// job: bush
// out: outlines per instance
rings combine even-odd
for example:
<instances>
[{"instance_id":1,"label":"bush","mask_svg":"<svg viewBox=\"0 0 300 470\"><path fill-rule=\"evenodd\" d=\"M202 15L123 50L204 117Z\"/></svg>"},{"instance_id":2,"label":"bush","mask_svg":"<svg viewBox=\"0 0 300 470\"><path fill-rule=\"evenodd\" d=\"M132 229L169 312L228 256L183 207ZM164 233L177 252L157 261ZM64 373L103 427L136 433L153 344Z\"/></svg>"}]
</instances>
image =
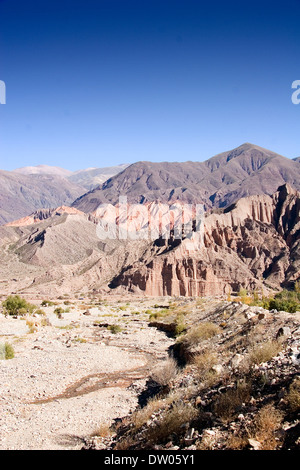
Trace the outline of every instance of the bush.
<instances>
[{"instance_id":1,"label":"bush","mask_svg":"<svg viewBox=\"0 0 300 470\"><path fill-rule=\"evenodd\" d=\"M64 309L61 307L57 307L54 311L54 312L60 320L62 317L63 312L64 314Z\"/></svg>"},{"instance_id":2,"label":"bush","mask_svg":"<svg viewBox=\"0 0 300 470\"><path fill-rule=\"evenodd\" d=\"M151 376L152 380L153 380L162 387L164 387L168 386L171 380L175 378L178 372L178 368L176 362L173 358L168 358L167 360L163 362L163 364L154 370Z\"/></svg>"},{"instance_id":3,"label":"bush","mask_svg":"<svg viewBox=\"0 0 300 470\"><path fill-rule=\"evenodd\" d=\"M41 304L41 306L45 307L50 306L56 305L55 304L55 303L51 301L47 300L43 300Z\"/></svg>"},{"instance_id":4,"label":"bush","mask_svg":"<svg viewBox=\"0 0 300 470\"><path fill-rule=\"evenodd\" d=\"M190 329L184 337L184 341L188 343L192 346L192 345L196 345L202 341L210 338L214 336L220 332L220 328L216 325L214 323L208 322L204 322L199 325Z\"/></svg>"},{"instance_id":5,"label":"bush","mask_svg":"<svg viewBox=\"0 0 300 470\"><path fill-rule=\"evenodd\" d=\"M218 359L216 355L209 351L204 351L204 352L197 354L193 357L193 363L196 369L196 373L197 377L200 381L205 383L211 379L213 379L216 373L212 368L218 363Z\"/></svg>"},{"instance_id":6,"label":"bush","mask_svg":"<svg viewBox=\"0 0 300 470\"><path fill-rule=\"evenodd\" d=\"M29 303L18 295L14 295L16 296L8 296L6 300L2 302L3 310L4 308L4 313L10 315L24 315L27 313L32 313L38 308L34 305Z\"/></svg>"},{"instance_id":7,"label":"bush","mask_svg":"<svg viewBox=\"0 0 300 470\"><path fill-rule=\"evenodd\" d=\"M275 309L278 311L285 311L291 313L295 313L296 311L300 311L300 291L299 282L296 282L295 285L294 290L289 290L285 289L278 293L273 297L267 297L263 296L261 300L259 300L257 294L252 296L253 298L249 305L256 306L260 306L266 309L271 310Z\"/></svg>"},{"instance_id":8,"label":"bush","mask_svg":"<svg viewBox=\"0 0 300 470\"><path fill-rule=\"evenodd\" d=\"M5 344L0 344L0 359L4 359L6 360L14 358L15 355L13 346L9 343L5 342Z\"/></svg>"},{"instance_id":9,"label":"bush","mask_svg":"<svg viewBox=\"0 0 300 470\"><path fill-rule=\"evenodd\" d=\"M250 399L251 395L251 385L246 382L238 382L235 388L228 390L217 398L213 406L214 412L223 422L230 422L240 410L242 404L246 402Z\"/></svg>"},{"instance_id":10,"label":"bush","mask_svg":"<svg viewBox=\"0 0 300 470\"><path fill-rule=\"evenodd\" d=\"M118 325L112 324L114 325L110 325L106 328L109 330L114 334L115 334L122 331L121 327Z\"/></svg>"},{"instance_id":11,"label":"bush","mask_svg":"<svg viewBox=\"0 0 300 470\"><path fill-rule=\"evenodd\" d=\"M184 319L183 315L178 315L178 316L176 319L176 324L174 333L176 337L179 336L186 331L186 324L184 323Z\"/></svg>"},{"instance_id":12,"label":"bush","mask_svg":"<svg viewBox=\"0 0 300 470\"><path fill-rule=\"evenodd\" d=\"M175 403L169 410L165 411L158 421L155 422L153 426L149 427L145 432L145 437L147 441L152 445L156 444L160 444L171 437L172 434L176 434L177 437L181 435L185 432L184 424L188 423L192 421L197 417L198 413L197 409L192 406L188 404L180 403Z\"/></svg>"},{"instance_id":13,"label":"bush","mask_svg":"<svg viewBox=\"0 0 300 470\"><path fill-rule=\"evenodd\" d=\"M45 311L39 308L35 311L35 315L36 314L44 316L46 315Z\"/></svg>"},{"instance_id":14,"label":"bush","mask_svg":"<svg viewBox=\"0 0 300 470\"><path fill-rule=\"evenodd\" d=\"M276 437L276 432L281 428L281 424L283 419L282 413L278 410L272 404L268 404L261 408L254 420L254 429L253 436L261 445L261 450L276 450L276 449L280 443Z\"/></svg>"},{"instance_id":15,"label":"bush","mask_svg":"<svg viewBox=\"0 0 300 470\"><path fill-rule=\"evenodd\" d=\"M278 341L272 340L270 340L266 342L255 346L250 350L249 359L250 365L261 364L259 363L267 362L275 356L280 352L282 348L282 344Z\"/></svg>"},{"instance_id":16,"label":"bush","mask_svg":"<svg viewBox=\"0 0 300 470\"><path fill-rule=\"evenodd\" d=\"M298 376L291 385L289 389L289 391L287 397L288 404L291 411L296 412L300 411L300 379Z\"/></svg>"},{"instance_id":17,"label":"bush","mask_svg":"<svg viewBox=\"0 0 300 470\"><path fill-rule=\"evenodd\" d=\"M26 325L27 325L29 329L29 333L35 333L38 329L36 322L32 319L27 319L26 321Z\"/></svg>"},{"instance_id":18,"label":"bush","mask_svg":"<svg viewBox=\"0 0 300 470\"><path fill-rule=\"evenodd\" d=\"M294 313L298 310L300 309L300 304L296 299L290 298L275 297L275 299L271 299L269 304L269 308L270 310L275 309L279 311L285 311L290 313Z\"/></svg>"}]
</instances>

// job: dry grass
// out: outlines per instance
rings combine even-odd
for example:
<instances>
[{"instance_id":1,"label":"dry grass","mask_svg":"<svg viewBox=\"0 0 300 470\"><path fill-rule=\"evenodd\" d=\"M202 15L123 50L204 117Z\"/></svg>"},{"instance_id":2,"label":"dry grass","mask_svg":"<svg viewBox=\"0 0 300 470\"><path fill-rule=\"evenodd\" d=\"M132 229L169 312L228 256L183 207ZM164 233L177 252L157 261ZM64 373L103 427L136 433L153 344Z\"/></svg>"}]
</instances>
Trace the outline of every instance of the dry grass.
<instances>
[{"instance_id":1,"label":"dry grass","mask_svg":"<svg viewBox=\"0 0 300 470\"><path fill-rule=\"evenodd\" d=\"M280 442L276 437L276 432L280 429L283 418L282 413L278 410L271 404L270 404L263 407L258 413L255 419L254 424L254 439L261 443L261 450L275 450L278 446Z\"/></svg>"},{"instance_id":2,"label":"dry grass","mask_svg":"<svg viewBox=\"0 0 300 470\"><path fill-rule=\"evenodd\" d=\"M266 342L252 347L249 352L249 365L251 366L263 363L263 362L267 362L277 355L282 349L282 344L280 341L270 340Z\"/></svg>"},{"instance_id":3,"label":"dry grass","mask_svg":"<svg viewBox=\"0 0 300 470\"><path fill-rule=\"evenodd\" d=\"M226 448L232 450L240 450L248 448L250 438L258 442L261 450L277 450L281 442L277 434L281 427L283 416L281 412L275 408L274 404L268 404L261 408L250 425L243 430L240 430L238 434L233 434L227 439Z\"/></svg>"},{"instance_id":4,"label":"dry grass","mask_svg":"<svg viewBox=\"0 0 300 470\"><path fill-rule=\"evenodd\" d=\"M0 360L5 359L3 360L13 359L15 355L14 349L12 345L10 343L6 342L3 344L0 343Z\"/></svg>"},{"instance_id":5,"label":"dry grass","mask_svg":"<svg viewBox=\"0 0 300 470\"><path fill-rule=\"evenodd\" d=\"M154 423L154 425L148 428L145 435L146 441L153 445L153 444L158 443L158 444L163 442L173 434L176 434L177 437L181 435L184 431L183 426L186 423L190 423L194 419L195 419L199 411L191 405L183 403L175 403L171 408L164 412L162 417L160 417L159 421Z\"/></svg>"},{"instance_id":6,"label":"dry grass","mask_svg":"<svg viewBox=\"0 0 300 470\"><path fill-rule=\"evenodd\" d=\"M158 411L163 405L163 401L160 399L153 398L155 399L150 399L145 407L137 410L133 414L131 418L131 423L133 426L133 431L136 432L144 426L154 413Z\"/></svg>"},{"instance_id":7,"label":"dry grass","mask_svg":"<svg viewBox=\"0 0 300 470\"><path fill-rule=\"evenodd\" d=\"M290 386L289 391L287 395L287 399L288 405L292 412L298 412L300 409L300 378L298 377L297 376L295 380L294 380Z\"/></svg>"},{"instance_id":8,"label":"dry grass","mask_svg":"<svg viewBox=\"0 0 300 470\"><path fill-rule=\"evenodd\" d=\"M218 363L218 359L216 354L212 353L209 351L204 351L203 353L197 354L193 357L192 362L196 369L196 375L199 381L207 385L211 385L213 383L216 376L216 371L212 368Z\"/></svg>"},{"instance_id":9,"label":"dry grass","mask_svg":"<svg viewBox=\"0 0 300 470\"><path fill-rule=\"evenodd\" d=\"M27 325L29 329L29 333L31 334L36 332L37 330L38 332L38 324L34 319L28 318L26 320L26 325Z\"/></svg>"},{"instance_id":10,"label":"dry grass","mask_svg":"<svg viewBox=\"0 0 300 470\"><path fill-rule=\"evenodd\" d=\"M94 433L92 433L91 437L97 436L105 438L110 436L114 433L113 432L109 424L107 423L102 423L97 429Z\"/></svg>"},{"instance_id":11,"label":"dry grass","mask_svg":"<svg viewBox=\"0 0 300 470\"><path fill-rule=\"evenodd\" d=\"M226 448L229 450L242 450L248 446L248 438L245 436L239 435L235 435L233 434L229 436L229 437L226 444Z\"/></svg>"},{"instance_id":12,"label":"dry grass","mask_svg":"<svg viewBox=\"0 0 300 470\"><path fill-rule=\"evenodd\" d=\"M204 340L210 339L211 338L216 335L221 331L218 325L215 324L210 322L204 322L199 325L195 327L193 327L186 333L182 339L182 342L191 347L196 345L200 343Z\"/></svg>"},{"instance_id":13,"label":"dry grass","mask_svg":"<svg viewBox=\"0 0 300 470\"><path fill-rule=\"evenodd\" d=\"M168 384L169 386L170 381L174 379L178 373L178 369L176 361L172 358L167 358L163 363L163 364L158 367L152 372L151 376L152 380L153 380L161 386L165 388Z\"/></svg>"},{"instance_id":14,"label":"dry grass","mask_svg":"<svg viewBox=\"0 0 300 470\"><path fill-rule=\"evenodd\" d=\"M142 408L135 411L132 415L130 420L133 427L133 431L136 432L144 426L151 417L154 414L160 410L165 408L171 405L177 401L180 396L179 392L172 392L167 396L163 398L159 397L154 397L149 400L146 406Z\"/></svg>"},{"instance_id":15,"label":"dry grass","mask_svg":"<svg viewBox=\"0 0 300 470\"><path fill-rule=\"evenodd\" d=\"M236 387L228 390L217 398L214 404L213 409L216 416L220 418L224 423L231 421L239 411L243 403L248 402L251 396L251 384L245 381L246 382L241 381L237 383Z\"/></svg>"}]
</instances>

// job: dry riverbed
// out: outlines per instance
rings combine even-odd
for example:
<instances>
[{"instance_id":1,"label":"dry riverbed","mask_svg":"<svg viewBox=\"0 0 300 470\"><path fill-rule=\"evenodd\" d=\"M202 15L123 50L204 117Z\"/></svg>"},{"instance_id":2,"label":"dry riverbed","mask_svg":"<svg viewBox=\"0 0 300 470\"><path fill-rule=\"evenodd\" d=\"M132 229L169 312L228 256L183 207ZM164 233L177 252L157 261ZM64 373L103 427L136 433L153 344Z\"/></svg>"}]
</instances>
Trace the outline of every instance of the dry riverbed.
<instances>
[{"instance_id":1,"label":"dry riverbed","mask_svg":"<svg viewBox=\"0 0 300 470\"><path fill-rule=\"evenodd\" d=\"M78 304L69 306L70 310L60 318L53 312L57 305L43 308L47 316L18 318L6 317L0 313L0 344L7 342L14 346L15 358L0 361L0 449L80 449L87 438L103 425L111 423L113 419L125 416L137 407L139 394L144 390L148 378L157 363L167 357L168 349L173 342L165 333L149 326L147 309L151 308L152 302L136 302L129 305L109 303L93 307L87 310ZM110 325L118 325L121 331L115 333L106 327Z\"/></svg>"}]
</instances>

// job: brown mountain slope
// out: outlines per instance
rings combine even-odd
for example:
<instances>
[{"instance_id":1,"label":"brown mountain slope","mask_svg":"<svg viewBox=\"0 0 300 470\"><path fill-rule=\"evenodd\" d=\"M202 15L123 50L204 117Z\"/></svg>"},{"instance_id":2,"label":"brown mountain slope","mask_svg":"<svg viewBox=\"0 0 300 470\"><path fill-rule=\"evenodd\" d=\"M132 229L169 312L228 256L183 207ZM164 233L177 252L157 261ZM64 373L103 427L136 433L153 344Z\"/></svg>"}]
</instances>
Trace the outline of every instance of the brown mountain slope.
<instances>
[{"instance_id":1,"label":"brown mountain slope","mask_svg":"<svg viewBox=\"0 0 300 470\"><path fill-rule=\"evenodd\" d=\"M59 176L36 174L26 175L10 172L0 170L0 224L15 220L28 215L38 209L56 207L64 204L69 205L79 196L84 193L84 188Z\"/></svg>"},{"instance_id":2,"label":"brown mountain slope","mask_svg":"<svg viewBox=\"0 0 300 470\"><path fill-rule=\"evenodd\" d=\"M300 276L300 193L285 185L272 195L258 195L241 199L227 209L214 211L207 214L204 220L204 236L202 245L199 231L193 232L192 237L177 241L172 235L167 240L150 238L138 240L100 239L97 233L98 219L91 215L65 207L50 211L39 211L30 220L26 219L13 225L0 227L0 253L2 262L0 266L0 286L3 294L13 291L49 295L96 290L121 294L126 291L153 296L167 295L198 296L222 295L230 291L237 291L242 287L250 289L276 289L293 284ZM110 205L106 215L113 216L114 208ZM147 206L151 214L155 211L155 203ZM145 226L142 219L139 226Z\"/></svg>"},{"instance_id":3,"label":"brown mountain slope","mask_svg":"<svg viewBox=\"0 0 300 470\"><path fill-rule=\"evenodd\" d=\"M204 162L165 163L139 162L131 165L123 171L94 190L84 195L75 201L73 206L85 212L92 212L102 203L109 203L116 204L120 195L126 195L129 203L138 203L159 200L163 202L171 202L178 200L189 203L204 203L206 208L217 207L225 207L240 198L254 194L273 194L279 186L287 182L293 187L300 190L300 168L297 162L260 147L247 143L231 151L220 154Z\"/></svg>"},{"instance_id":4,"label":"brown mountain slope","mask_svg":"<svg viewBox=\"0 0 300 470\"><path fill-rule=\"evenodd\" d=\"M119 173L129 166L129 164L120 164L120 165L108 167L100 168L91 168L80 170L74 172L68 176L69 181L71 181L84 187L88 192L101 184L103 184L107 180L113 176Z\"/></svg>"}]
</instances>

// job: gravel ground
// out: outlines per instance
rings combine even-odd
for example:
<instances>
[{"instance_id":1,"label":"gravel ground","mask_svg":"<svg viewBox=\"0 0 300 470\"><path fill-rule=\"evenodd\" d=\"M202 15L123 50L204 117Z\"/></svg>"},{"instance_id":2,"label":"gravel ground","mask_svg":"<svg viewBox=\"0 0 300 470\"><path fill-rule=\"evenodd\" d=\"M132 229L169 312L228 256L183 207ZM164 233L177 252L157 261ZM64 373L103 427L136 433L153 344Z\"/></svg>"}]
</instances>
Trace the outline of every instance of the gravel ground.
<instances>
[{"instance_id":1,"label":"gravel ground","mask_svg":"<svg viewBox=\"0 0 300 470\"><path fill-rule=\"evenodd\" d=\"M166 357L168 348L173 343L164 333L148 326L147 315L142 312L148 305L141 306L137 304L120 311L111 306L90 309L87 316L78 307L63 315L63 319L58 319L53 312L54 307L48 307L44 309L51 326L40 325L41 317L33 318L37 323L37 331L30 333L26 319L7 318L0 314L0 344L8 342L14 346L15 358L0 361L0 449L20 450L41 449L80 449L84 440L102 424L109 423L115 418L125 416L138 405L138 395L143 389L152 367L160 360ZM123 330L115 335L106 328L105 324L119 324ZM142 313L134 313L138 307Z\"/></svg>"}]
</instances>

